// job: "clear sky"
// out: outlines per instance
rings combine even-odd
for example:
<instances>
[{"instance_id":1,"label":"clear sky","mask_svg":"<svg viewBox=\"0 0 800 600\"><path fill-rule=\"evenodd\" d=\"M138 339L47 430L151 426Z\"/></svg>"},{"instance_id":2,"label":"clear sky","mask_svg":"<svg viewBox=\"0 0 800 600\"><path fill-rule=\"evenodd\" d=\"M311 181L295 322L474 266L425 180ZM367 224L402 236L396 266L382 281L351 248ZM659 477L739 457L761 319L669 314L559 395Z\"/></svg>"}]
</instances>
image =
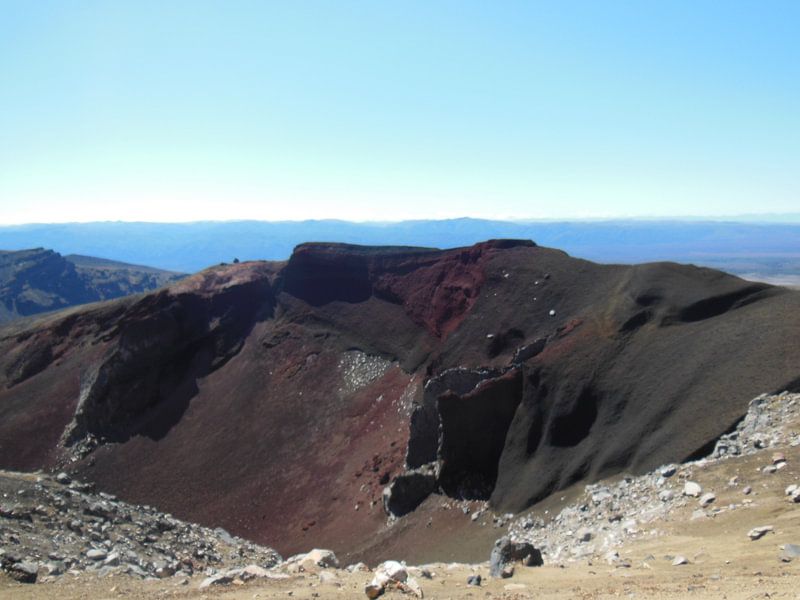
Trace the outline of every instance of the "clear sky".
<instances>
[{"instance_id":1,"label":"clear sky","mask_svg":"<svg viewBox=\"0 0 800 600\"><path fill-rule=\"evenodd\" d=\"M107 220L294 219L334 217L357 220L454 217L535 218L800 212L800 1L590 1L586 2L350 1L59 0L0 0L0 223Z\"/></svg>"}]
</instances>

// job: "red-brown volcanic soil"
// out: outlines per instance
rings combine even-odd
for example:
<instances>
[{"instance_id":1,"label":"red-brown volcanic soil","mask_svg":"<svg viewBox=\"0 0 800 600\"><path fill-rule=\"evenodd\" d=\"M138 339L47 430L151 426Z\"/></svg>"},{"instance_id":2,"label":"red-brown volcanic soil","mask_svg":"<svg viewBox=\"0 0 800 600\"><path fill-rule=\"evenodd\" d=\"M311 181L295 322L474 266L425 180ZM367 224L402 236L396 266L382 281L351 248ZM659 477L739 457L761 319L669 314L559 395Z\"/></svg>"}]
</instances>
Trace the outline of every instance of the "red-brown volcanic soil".
<instances>
[{"instance_id":1,"label":"red-brown volcanic soil","mask_svg":"<svg viewBox=\"0 0 800 600\"><path fill-rule=\"evenodd\" d=\"M743 416L753 395L797 387L800 380L800 292L746 281L708 269L665 263L630 266L592 264L528 242L501 240L460 249L374 248L329 244L302 244L287 263L254 262L211 268L161 291L18 322L0 330L0 467L19 470L66 469L125 500L142 503L273 546L283 554L326 546L343 556L382 560L381 545L411 553L426 543L417 526L436 497L387 530L381 492L405 467L410 413L423 404L425 382L454 367L496 369L497 375L471 392L442 394L446 491L460 493L459 478L486 482L491 502L498 510L521 510L562 488L625 470L639 472L696 455ZM447 559L460 558L449 540L467 535L468 528L442 526L438 545L449 548ZM475 546L463 543L464 559L474 560Z\"/></svg>"}]
</instances>

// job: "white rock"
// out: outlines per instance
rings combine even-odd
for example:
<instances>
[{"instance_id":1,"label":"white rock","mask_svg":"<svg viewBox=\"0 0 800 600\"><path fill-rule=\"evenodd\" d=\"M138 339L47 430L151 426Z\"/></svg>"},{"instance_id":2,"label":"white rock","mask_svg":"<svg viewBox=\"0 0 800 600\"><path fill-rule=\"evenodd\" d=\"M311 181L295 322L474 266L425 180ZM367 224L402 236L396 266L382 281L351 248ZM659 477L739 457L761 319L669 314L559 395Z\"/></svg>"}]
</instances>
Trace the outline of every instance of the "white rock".
<instances>
[{"instance_id":1,"label":"white rock","mask_svg":"<svg viewBox=\"0 0 800 600\"><path fill-rule=\"evenodd\" d=\"M695 497L699 497L702 492L701 486L695 482L689 481L684 484L683 494L687 496Z\"/></svg>"},{"instance_id":2,"label":"white rock","mask_svg":"<svg viewBox=\"0 0 800 600\"><path fill-rule=\"evenodd\" d=\"M689 562L687 558L683 556L679 555L674 558L674 559L672 563L673 566L677 566L689 564Z\"/></svg>"},{"instance_id":3,"label":"white rock","mask_svg":"<svg viewBox=\"0 0 800 600\"><path fill-rule=\"evenodd\" d=\"M765 534L774 530L773 526L768 525L766 526L762 526L751 529L747 534L750 539L754 541L759 539L765 535Z\"/></svg>"},{"instance_id":4,"label":"white rock","mask_svg":"<svg viewBox=\"0 0 800 600\"><path fill-rule=\"evenodd\" d=\"M87 559L88 558L96 561L103 560L107 557L107 553L105 550L93 548L86 552Z\"/></svg>"},{"instance_id":5,"label":"white rock","mask_svg":"<svg viewBox=\"0 0 800 600\"><path fill-rule=\"evenodd\" d=\"M408 575L407 567L396 561L387 561L377 566L373 579L365 588L366 595L371 599L376 598L382 594L387 586L393 586L402 591L413 594L421 599L424 596L421 588L416 580Z\"/></svg>"},{"instance_id":6,"label":"white rock","mask_svg":"<svg viewBox=\"0 0 800 600\"><path fill-rule=\"evenodd\" d=\"M319 568L339 568L339 561L332 551L324 549L314 549L307 553L294 556L288 559L285 564L287 569L291 571L296 571L299 567L303 570L315 570Z\"/></svg>"},{"instance_id":7,"label":"white rock","mask_svg":"<svg viewBox=\"0 0 800 600\"><path fill-rule=\"evenodd\" d=\"M318 576L321 583L329 585L339 585L338 579L335 574L329 571L321 571Z\"/></svg>"},{"instance_id":8,"label":"white rock","mask_svg":"<svg viewBox=\"0 0 800 600\"><path fill-rule=\"evenodd\" d=\"M227 574L220 574L208 577L201 582L199 586L200 589L205 589L213 585L225 585L229 584L233 582L233 577Z\"/></svg>"},{"instance_id":9,"label":"white rock","mask_svg":"<svg viewBox=\"0 0 800 600\"><path fill-rule=\"evenodd\" d=\"M703 494L700 498L699 502L701 506L705 507L709 505L715 501L716 497L713 493L709 492L710 493Z\"/></svg>"}]
</instances>

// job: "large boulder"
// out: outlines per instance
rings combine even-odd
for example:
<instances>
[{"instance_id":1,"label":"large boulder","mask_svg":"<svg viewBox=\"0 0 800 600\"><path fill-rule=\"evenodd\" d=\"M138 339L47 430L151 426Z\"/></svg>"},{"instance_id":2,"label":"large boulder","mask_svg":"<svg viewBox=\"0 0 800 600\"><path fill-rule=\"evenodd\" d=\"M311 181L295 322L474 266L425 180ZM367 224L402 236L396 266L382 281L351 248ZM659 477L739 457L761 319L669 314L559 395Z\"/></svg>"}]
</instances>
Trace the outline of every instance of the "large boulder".
<instances>
[{"instance_id":1,"label":"large boulder","mask_svg":"<svg viewBox=\"0 0 800 600\"><path fill-rule=\"evenodd\" d=\"M496 541L490 556L490 575L497 578L501 577L505 568L511 566L515 563L520 562L526 566L543 566L543 561L541 552L528 542L518 542L514 541L508 537L503 537Z\"/></svg>"},{"instance_id":2,"label":"large boulder","mask_svg":"<svg viewBox=\"0 0 800 600\"><path fill-rule=\"evenodd\" d=\"M373 579L365 588L365 593L369 599L373 599L382 595L387 588L395 589L405 593L411 594L419 598L423 598L423 592L418 582L408 574L406 567L402 564L396 561L387 561L377 566Z\"/></svg>"}]
</instances>

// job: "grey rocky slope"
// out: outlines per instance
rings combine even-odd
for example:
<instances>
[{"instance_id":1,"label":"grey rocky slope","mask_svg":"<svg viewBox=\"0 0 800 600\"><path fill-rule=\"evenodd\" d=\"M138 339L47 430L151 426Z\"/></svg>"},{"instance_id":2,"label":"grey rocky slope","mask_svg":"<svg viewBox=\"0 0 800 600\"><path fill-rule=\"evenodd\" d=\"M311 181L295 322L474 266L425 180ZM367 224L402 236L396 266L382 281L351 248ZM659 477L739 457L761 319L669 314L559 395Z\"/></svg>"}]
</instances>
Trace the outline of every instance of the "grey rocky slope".
<instances>
[{"instance_id":1,"label":"grey rocky slope","mask_svg":"<svg viewBox=\"0 0 800 600\"><path fill-rule=\"evenodd\" d=\"M137 578L187 576L200 572L211 575L219 571L251 565L267 568L278 564L281 558L274 550L231 536L222 529L211 529L182 521L151 507L128 504L108 494L93 492L90 485L72 481L63 473L56 476L0 472L0 564L7 573L21 581L32 582L36 579L88 572L100 576L123 573Z\"/></svg>"},{"instance_id":2,"label":"grey rocky slope","mask_svg":"<svg viewBox=\"0 0 800 600\"><path fill-rule=\"evenodd\" d=\"M643 476L633 477L625 476L614 482L588 485L580 496L556 514L544 517L520 516L508 524L510 539L531 543L543 552L545 562L563 564L582 559L600 558L613 562L620 560L617 551L625 541L658 534L658 524L670 520L677 509L693 506L692 519L706 519L729 511L746 510L751 503L748 488L735 476L727 485L741 489L741 501L723 505L717 504L715 494L692 481L697 470L715 466L734 457L764 453L762 473L773 473L787 466L784 454L773 449L800 447L800 394L785 393L759 396L750 402L748 413L732 432L723 436L708 457L679 465L667 465ZM786 502L800 502L800 491L796 485L787 487Z\"/></svg>"}]
</instances>

